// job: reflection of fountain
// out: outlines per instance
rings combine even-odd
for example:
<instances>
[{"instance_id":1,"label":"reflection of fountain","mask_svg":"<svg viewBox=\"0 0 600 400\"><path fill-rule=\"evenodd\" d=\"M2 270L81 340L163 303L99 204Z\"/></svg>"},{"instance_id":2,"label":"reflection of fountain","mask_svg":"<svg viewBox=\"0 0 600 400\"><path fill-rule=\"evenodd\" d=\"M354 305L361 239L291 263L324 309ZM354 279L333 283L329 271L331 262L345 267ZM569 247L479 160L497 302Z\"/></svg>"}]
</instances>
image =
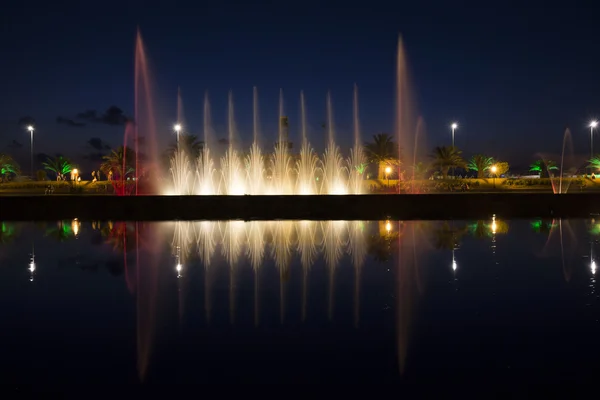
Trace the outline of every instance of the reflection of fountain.
<instances>
[{"instance_id":1,"label":"reflection of fountain","mask_svg":"<svg viewBox=\"0 0 600 400\"><path fill-rule=\"evenodd\" d=\"M243 221L229 221L223 223L222 236L222 252L230 268L229 300L230 304L230 322L233 323L235 316L235 310L236 300L235 296L236 284L236 266L241 252L242 240L244 236L245 225Z\"/></svg>"},{"instance_id":2,"label":"reflection of fountain","mask_svg":"<svg viewBox=\"0 0 600 400\"><path fill-rule=\"evenodd\" d=\"M302 321L305 321L307 312L308 284L309 271L316 259L317 255L317 239L316 235L317 227L317 223L313 221L300 221L298 224L298 231L297 235L298 239L298 243L297 250L299 254L303 272L302 295Z\"/></svg>"},{"instance_id":3,"label":"reflection of fountain","mask_svg":"<svg viewBox=\"0 0 600 400\"><path fill-rule=\"evenodd\" d=\"M273 235L273 248L272 252L275 265L279 272L280 292L280 319L283 324L285 314L286 298L286 288L290 273L290 265L292 253L292 238L294 230L294 225L292 221L277 221L272 229Z\"/></svg>"},{"instance_id":4,"label":"reflection of fountain","mask_svg":"<svg viewBox=\"0 0 600 400\"><path fill-rule=\"evenodd\" d=\"M335 289L335 275L337 267L343 255L343 248L345 244L345 233L346 223L339 221L328 221L322 223L323 239L322 243L324 255L329 275L329 286L328 291L329 295L328 306L328 315L331 320L333 316Z\"/></svg>"},{"instance_id":5,"label":"reflection of fountain","mask_svg":"<svg viewBox=\"0 0 600 400\"><path fill-rule=\"evenodd\" d=\"M364 222L360 221L351 221L349 229L348 252L350 254L355 271L354 305L354 320L355 326L357 326L360 318L360 286L362 270L365 260L367 252L367 244L364 233Z\"/></svg>"},{"instance_id":6,"label":"reflection of fountain","mask_svg":"<svg viewBox=\"0 0 600 400\"><path fill-rule=\"evenodd\" d=\"M260 302L259 301L259 269L264 259L265 248L264 229L264 222L253 221L249 223L249 228L247 231L247 244L248 242L247 252L254 274L254 305L255 325L258 325L260 316L259 315Z\"/></svg>"}]
</instances>

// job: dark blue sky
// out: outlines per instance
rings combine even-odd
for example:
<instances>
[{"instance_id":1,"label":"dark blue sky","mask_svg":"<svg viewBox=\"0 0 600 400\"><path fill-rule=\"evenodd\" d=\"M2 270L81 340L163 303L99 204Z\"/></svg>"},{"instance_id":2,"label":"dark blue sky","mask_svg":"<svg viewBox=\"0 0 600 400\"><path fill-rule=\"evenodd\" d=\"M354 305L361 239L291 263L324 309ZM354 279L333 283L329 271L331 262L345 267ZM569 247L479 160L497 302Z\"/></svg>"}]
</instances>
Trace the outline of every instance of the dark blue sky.
<instances>
[{"instance_id":1,"label":"dark blue sky","mask_svg":"<svg viewBox=\"0 0 600 400\"><path fill-rule=\"evenodd\" d=\"M0 61L0 151L28 158L28 135L17 125L20 117L30 115L36 119L36 152L60 152L77 159L93 151L85 142L98 136L114 147L122 141L123 127L98 124L76 127L56 123L57 116L72 118L89 108L102 112L113 104L133 115L133 68L136 25L141 28L154 75L161 133L167 142L176 118L176 87L181 85L187 126L193 134L202 130L202 101L205 90L210 92L214 126L224 138L228 89L234 93L239 136L245 141L251 136L252 86L259 86L263 136L270 141L275 138L278 90L284 89L286 114L290 116L292 140L297 141L299 91L306 90L311 140L319 148L324 140L320 126L325 117L325 94L332 90L338 141L344 147L351 142L352 85L356 82L360 91L362 134L365 139L377 132L394 132L395 64L398 33L403 34L417 111L426 120L428 145L450 144L449 123L456 118L460 124L455 143L467 153L482 152L518 163L528 163L536 152L559 153L565 127L572 128L576 152L589 154L589 118L600 115L599 7L590 2L426 2L301 2L165 1L75 2L7 1L1 14ZM8 145L14 140L24 145L20 150Z\"/></svg>"}]
</instances>

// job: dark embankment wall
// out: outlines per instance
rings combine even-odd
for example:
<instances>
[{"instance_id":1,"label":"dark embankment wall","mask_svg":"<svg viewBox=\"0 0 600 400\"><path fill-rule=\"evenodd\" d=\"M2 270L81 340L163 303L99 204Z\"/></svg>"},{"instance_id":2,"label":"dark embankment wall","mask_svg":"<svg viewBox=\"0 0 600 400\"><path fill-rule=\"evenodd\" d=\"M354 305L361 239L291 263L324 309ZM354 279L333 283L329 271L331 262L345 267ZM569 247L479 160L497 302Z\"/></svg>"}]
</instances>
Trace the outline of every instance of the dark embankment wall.
<instances>
[{"instance_id":1,"label":"dark embankment wall","mask_svg":"<svg viewBox=\"0 0 600 400\"><path fill-rule=\"evenodd\" d=\"M0 220L26 221L31 220L52 220L77 218L87 220L181 220L272 219L371 220L394 219L404 220L419 219L427 220L487 218L494 214L504 218L531 218L535 217L576 218L587 217L600 211L600 194L588 194L584 193L557 195L546 193L504 193L488 194L466 193L462 194L313 196L147 196L129 197L80 195L20 196L0 197Z\"/></svg>"}]
</instances>

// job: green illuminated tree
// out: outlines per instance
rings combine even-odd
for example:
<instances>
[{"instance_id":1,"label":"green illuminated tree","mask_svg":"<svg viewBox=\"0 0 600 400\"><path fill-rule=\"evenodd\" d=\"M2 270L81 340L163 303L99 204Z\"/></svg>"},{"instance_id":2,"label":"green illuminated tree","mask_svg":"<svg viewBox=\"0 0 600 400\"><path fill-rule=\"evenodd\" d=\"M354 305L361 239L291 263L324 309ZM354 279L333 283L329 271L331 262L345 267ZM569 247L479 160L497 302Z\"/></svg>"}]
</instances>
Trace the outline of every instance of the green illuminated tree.
<instances>
[{"instance_id":1,"label":"green illuminated tree","mask_svg":"<svg viewBox=\"0 0 600 400\"><path fill-rule=\"evenodd\" d=\"M541 178L545 178L549 177L549 171L554 170L559 170L555 162L551 160L547 160L539 159L530 165L529 172L539 173Z\"/></svg>"},{"instance_id":2,"label":"green illuminated tree","mask_svg":"<svg viewBox=\"0 0 600 400\"><path fill-rule=\"evenodd\" d=\"M16 237L16 230L14 225L6 222L0 222L0 244L6 244L12 242Z\"/></svg>"},{"instance_id":3,"label":"green illuminated tree","mask_svg":"<svg viewBox=\"0 0 600 400\"><path fill-rule=\"evenodd\" d=\"M16 176L20 175L20 168L18 164L11 156L4 154L0 154L0 180L7 178L12 175Z\"/></svg>"},{"instance_id":4,"label":"green illuminated tree","mask_svg":"<svg viewBox=\"0 0 600 400\"><path fill-rule=\"evenodd\" d=\"M477 172L477 178L481 179L485 177L485 172L488 171L491 166L494 162L494 158L479 154L473 156L469 161L467 165L468 170L475 171Z\"/></svg>"},{"instance_id":5,"label":"green illuminated tree","mask_svg":"<svg viewBox=\"0 0 600 400\"><path fill-rule=\"evenodd\" d=\"M435 148L432 155L433 161L432 165L434 169L440 171L443 177L447 178L449 170L452 168L467 168L467 164L462 157L462 152L455 147L451 146L443 146Z\"/></svg>"},{"instance_id":6,"label":"green illuminated tree","mask_svg":"<svg viewBox=\"0 0 600 400\"><path fill-rule=\"evenodd\" d=\"M364 145L365 155L368 161L378 165L378 179L385 179L385 168L394 165L398 165L399 161L398 156L398 148L391 135L383 133L379 134L373 135L373 142L367 143Z\"/></svg>"},{"instance_id":7,"label":"green illuminated tree","mask_svg":"<svg viewBox=\"0 0 600 400\"><path fill-rule=\"evenodd\" d=\"M44 169L54 173L58 179L62 179L68 174L72 171L73 167L71 161L67 158L60 155L56 157L48 157L46 162L43 163Z\"/></svg>"},{"instance_id":8,"label":"green illuminated tree","mask_svg":"<svg viewBox=\"0 0 600 400\"><path fill-rule=\"evenodd\" d=\"M588 168L598 171L600 168L600 156L596 155L598 156L593 157L592 159L588 160L589 166L588 164Z\"/></svg>"}]
</instances>

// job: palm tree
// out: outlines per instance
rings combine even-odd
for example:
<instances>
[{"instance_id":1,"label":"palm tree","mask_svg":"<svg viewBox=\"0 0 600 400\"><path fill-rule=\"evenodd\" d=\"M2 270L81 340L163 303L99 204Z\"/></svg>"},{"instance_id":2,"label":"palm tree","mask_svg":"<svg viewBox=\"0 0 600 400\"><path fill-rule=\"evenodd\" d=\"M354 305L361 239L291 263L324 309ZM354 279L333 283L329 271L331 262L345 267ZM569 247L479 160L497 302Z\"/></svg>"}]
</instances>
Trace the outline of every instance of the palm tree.
<instances>
[{"instance_id":1,"label":"palm tree","mask_svg":"<svg viewBox=\"0 0 600 400\"><path fill-rule=\"evenodd\" d=\"M479 154L473 156L469 161L467 166L468 170L477 171L477 178L481 179L485 177L485 172L489 169L494 162L493 158Z\"/></svg>"},{"instance_id":2,"label":"palm tree","mask_svg":"<svg viewBox=\"0 0 600 400\"><path fill-rule=\"evenodd\" d=\"M173 154L177 152L178 148L184 151L192 160L196 160L200 155L204 147L204 142L200 140L196 135L186 134L180 134L179 139L179 148L177 142L173 144L167 149L167 153L170 158Z\"/></svg>"},{"instance_id":3,"label":"palm tree","mask_svg":"<svg viewBox=\"0 0 600 400\"><path fill-rule=\"evenodd\" d=\"M539 173L541 178L549 176L549 170L559 170L555 162L551 160L547 160L539 159L530 165L529 171L532 172Z\"/></svg>"},{"instance_id":4,"label":"palm tree","mask_svg":"<svg viewBox=\"0 0 600 400\"><path fill-rule=\"evenodd\" d=\"M594 157L588 161L589 163L588 168L598 171L596 170L600 169L600 156L596 156Z\"/></svg>"},{"instance_id":5,"label":"palm tree","mask_svg":"<svg viewBox=\"0 0 600 400\"><path fill-rule=\"evenodd\" d=\"M462 157L462 152L453 146L444 146L440 147L436 147L432 155L431 156L434 160L432 164L433 167L441 172L444 178L447 178L450 168L467 168L467 164Z\"/></svg>"},{"instance_id":6,"label":"palm tree","mask_svg":"<svg viewBox=\"0 0 600 400\"><path fill-rule=\"evenodd\" d=\"M20 175L20 167L12 157L8 155L4 154L0 154L0 181L5 178L7 178L11 175Z\"/></svg>"},{"instance_id":7,"label":"palm tree","mask_svg":"<svg viewBox=\"0 0 600 400\"><path fill-rule=\"evenodd\" d=\"M56 176L58 180L63 179L65 175L71 172L73 168L71 161L67 158L60 155L55 157L48 157L46 162L43 163L44 169L53 172Z\"/></svg>"},{"instance_id":8,"label":"palm tree","mask_svg":"<svg viewBox=\"0 0 600 400\"><path fill-rule=\"evenodd\" d=\"M384 179L386 166L394 165L398 165L399 162L398 157L398 149L396 143L394 143L392 136L388 134L384 133L373 135L373 142L365 144L364 148L366 157L369 162L378 164L378 179Z\"/></svg>"},{"instance_id":9,"label":"palm tree","mask_svg":"<svg viewBox=\"0 0 600 400\"><path fill-rule=\"evenodd\" d=\"M112 171L113 180L125 179L129 175L133 174L135 171L135 152L131 149L121 146L114 150L108 155L103 157L104 161L101 165L100 169L107 177ZM126 162L124 164L124 158L126 158ZM123 171L123 166L126 169Z\"/></svg>"}]
</instances>

